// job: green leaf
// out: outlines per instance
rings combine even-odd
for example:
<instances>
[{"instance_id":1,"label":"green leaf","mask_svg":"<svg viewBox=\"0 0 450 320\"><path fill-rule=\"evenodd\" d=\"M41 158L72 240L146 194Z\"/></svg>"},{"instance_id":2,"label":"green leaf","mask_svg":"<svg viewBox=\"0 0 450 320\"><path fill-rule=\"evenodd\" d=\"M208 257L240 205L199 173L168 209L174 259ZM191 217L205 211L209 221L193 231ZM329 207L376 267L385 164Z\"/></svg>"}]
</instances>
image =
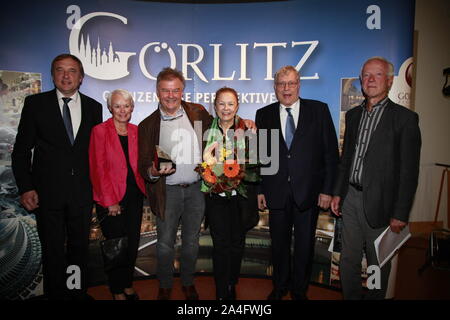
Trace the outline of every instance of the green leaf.
<instances>
[{"instance_id":1,"label":"green leaf","mask_svg":"<svg viewBox=\"0 0 450 320\"><path fill-rule=\"evenodd\" d=\"M213 173L218 177L222 176L224 173L223 164L217 163L217 165L216 163L212 169Z\"/></svg>"},{"instance_id":2,"label":"green leaf","mask_svg":"<svg viewBox=\"0 0 450 320\"><path fill-rule=\"evenodd\" d=\"M246 170L245 174L244 181L253 182L259 182L261 178L257 171L250 170Z\"/></svg>"},{"instance_id":3,"label":"green leaf","mask_svg":"<svg viewBox=\"0 0 450 320\"><path fill-rule=\"evenodd\" d=\"M240 195L246 198L247 198L247 191L246 186L242 183L241 183L237 186L236 190Z\"/></svg>"}]
</instances>

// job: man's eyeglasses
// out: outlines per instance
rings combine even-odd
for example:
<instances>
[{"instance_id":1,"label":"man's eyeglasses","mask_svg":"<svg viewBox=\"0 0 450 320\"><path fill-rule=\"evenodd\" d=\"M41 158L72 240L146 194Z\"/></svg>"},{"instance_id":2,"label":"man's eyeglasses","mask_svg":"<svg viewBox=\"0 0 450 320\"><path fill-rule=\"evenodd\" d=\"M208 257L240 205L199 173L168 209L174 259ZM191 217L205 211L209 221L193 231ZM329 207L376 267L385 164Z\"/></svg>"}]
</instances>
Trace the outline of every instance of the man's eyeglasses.
<instances>
[{"instance_id":1,"label":"man's eyeglasses","mask_svg":"<svg viewBox=\"0 0 450 320\"><path fill-rule=\"evenodd\" d=\"M279 88L286 88L284 87L288 86L288 88L293 88L297 86L299 82L297 81L295 82L291 81L289 82L276 82L275 85Z\"/></svg>"},{"instance_id":2,"label":"man's eyeglasses","mask_svg":"<svg viewBox=\"0 0 450 320\"><path fill-rule=\"evenodd\" d=\"M165 88L159 90L164 94L168 94L170 93L174 94L178 94L182 92L182 89L177 88L177 89L170 90L168 89L163 89Z\"/></svg>"}]
</instances>

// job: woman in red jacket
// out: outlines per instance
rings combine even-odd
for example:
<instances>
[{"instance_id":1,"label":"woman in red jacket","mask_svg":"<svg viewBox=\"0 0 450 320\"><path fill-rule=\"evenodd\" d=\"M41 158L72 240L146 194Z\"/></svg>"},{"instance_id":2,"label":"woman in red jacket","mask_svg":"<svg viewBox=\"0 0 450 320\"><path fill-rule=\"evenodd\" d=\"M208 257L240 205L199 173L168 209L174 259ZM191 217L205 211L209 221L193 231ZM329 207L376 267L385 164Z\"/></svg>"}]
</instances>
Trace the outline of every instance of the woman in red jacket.
<instances>
[{"instance_id":1,"label":"woman in red jacket","mask_svg":"<svg viewBox=\"0 0 450 320\"><path fill-rule=\"evenodd\" d=\"M109 286L114 299L119 300L135 300L139 299L132 286L132 282L140 235L140 228L142 217L143 197L145 193L144 181L138 172L137 164L138 152L138 133L137 126L129 123L134 107L133 98L128 91L119 89L113 91L107 99L108 108L112 114L111 118L93 128L89 148L90 174L93 187L94 199L96 203L97 216L101 223L103 235L108 239L128 236L129 263L128 267L112 269L107 272Z\"/></svg>"}]
</instances>

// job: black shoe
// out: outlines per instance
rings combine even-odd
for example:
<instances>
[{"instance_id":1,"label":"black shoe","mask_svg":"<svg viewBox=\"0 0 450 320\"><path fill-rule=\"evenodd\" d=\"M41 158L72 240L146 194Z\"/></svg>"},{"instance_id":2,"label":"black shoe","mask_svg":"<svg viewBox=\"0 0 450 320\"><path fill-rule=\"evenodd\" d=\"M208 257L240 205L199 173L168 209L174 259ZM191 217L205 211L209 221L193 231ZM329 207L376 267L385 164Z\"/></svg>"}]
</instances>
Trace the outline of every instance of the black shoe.
<instances>
[{"instance_id":1,"label":"black shoe","mask_svg":"<svg viewBox=\"0 0 450 320\"><path fill-rule=\"evenodd\" d=\"M267 300L282 300L284 296L288 295L287 294L287 290L279 290L273 289L271 293L268 295Z\"/></svg>"},{"instance_id":2,"label":"black shoe","mask_svg":"<svg viewBox=\"0 0 450 320\"><path fill-rule=\"evenodd\" d=\"M77 295L73 296L72 299L72 300L81 301L93 301L96 299L94 298L90 295L86 293L85 294Z\"/></svg>"},{"instance_id":3,"label":"black shoe","mask_svg":"<svg viewBox=\"0 0 450 320\"><path fill-rule=\"evenodd\" d=\"M112 295L113 300L117 301L124 300L124 301L127 300L126 297L126 295L122 292L123 293L113 294ZM118 299L115 297L120 295L122 295L126 298L124 299Z\"/></svg>"},{"instance_id":4,"label":"black shoe","mask_svg":"<svg viewBox=\"0 0 450 320\"><path fill-rule=\"evenodd\" d=\"M199 300L199 296L194 284L189 286L182 286L182 292L185 294L186 300Z\"/></svg>"},{"instance_id":5,"label":"black shoe","mask_svg":"<svg viewBox=\"0 0 450 320\"><path fill-rule=\"evenodd\" d=\"M308 299L305 293L295 293L291 292L291 299L294 300L308 300Z\"/></svg>"},{"instance_id":6,"label":"black shoe","mask_svg":"<svg viewBox=\"0 0 450 320\"><path fill-rule=\"evenodd\" d=\"M235 285L228 285L227 290L227 300L236 300L236 292Z\"/></svg>"},{"instance_id":7,"label":"black shoe","mask_svg":"<svg viewBox=\"0 0 450 320\"><path fill-rule=\"evenodd\" d=\"M137 294L138 293L129 294L124 293L124 294L126 298L126 300L136 301L141 299L139 297Z\"/></svg>"},{"instance_id":8,"label":"black shoe","mask_svg":"<svg viewBox=\"0 0 450 320\"><path fill-rule=\"evenodd\" d=\"M173 288L159 288L157 299L158 300L170 300L172 289Z\"/></svg>"}]
</instances>

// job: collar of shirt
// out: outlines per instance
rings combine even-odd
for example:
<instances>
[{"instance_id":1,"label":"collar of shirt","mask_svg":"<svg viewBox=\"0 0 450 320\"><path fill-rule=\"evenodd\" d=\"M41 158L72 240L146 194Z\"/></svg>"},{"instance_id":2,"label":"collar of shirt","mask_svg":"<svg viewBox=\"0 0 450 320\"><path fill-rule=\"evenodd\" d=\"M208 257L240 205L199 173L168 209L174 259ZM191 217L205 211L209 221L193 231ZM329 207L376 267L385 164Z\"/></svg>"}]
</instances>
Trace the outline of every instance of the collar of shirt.
<instances>
[{"instance_id":1,"label":"collar of shirt","mask_svg":"<svg viewBox=\"0 0 450 320\"><path fill-rule=\"evenodd\" d=\"M61 111L63 106L64 105L64 101L61 99L65 97L57 88L56 90L57 95L59 106L60 104ZM72 100L68 103L73 102L76 104L78 104L80 97L79 98L79 93L77 90L73 95L69 97Z\"/></svg>"},{"instance_id":2,"label":"collar of shirt","mask_svg":"<svg viewBox=\"0 0 450 320\"><path fill-rule=\"evenodd\" d=\"M381 100L373 106L372 111L376 110L380 108L384 108L386 106L389 99L387 95L386 97ZM366 107L366 105L367 101L365 99L362 105L364 111L368 111Z\"/></svg>"},{"instance_id":3,"label":"collar of shirt","mask_svg":"<svg viewBox=\"0 0 450 320\"><path fill-rule=\"evenodd\" d=\"M287 114L286 108L291 108L291 112L294 117L294 120L296 117L294 116L298 116L298 114L300 106L300 97L296 102L289 107L286 106L280 103L280 113L284 113L286 116Z\"/></svg>"},{"instance_id":4,"label":"collar of shirt","mask_svg":"<svg viewBox=\"0 0 450 320\"><path fill-rule=\"evenodd\" d=\"M290 108L285 106L280 103L280 119L281 129L283 137L285 137L285 132L286 120L288 116L288 111L287 113L286 108ZM291 113L293 117L296 129L298 126L299 117L300 105L300 99L298 99L295 103L290 106L291 110Z\"/></svg>"},{"instance_id":5,"label":"collar of shirt","mask_svg":"<svg viewBox=\"0 0 450 320\"><path fill-rule=\"evenodd\" d=\"M68 104L70 113L74 136L76 138L78 130L81 124L82 111L81 108L81 99L80 95L78 91L76 91L73 95L68 98L72 98L71 99ZM65 97L57 88L56 90L57 96L60 109L61 113L61 115L63 114L63 110L64 102L61 98Z\"/></svg>"},{"instance_id":6,"label":"collar of shirt","mask_svg":"<svg viewBox=\"0 0 450 320\"><path fill-rule=\"evenodd\" d=\"M163 111L160 104L159 105L158 107L160 112L162 122L163 121L171 121L177 119L181 117L185 114L184 108L180 105L180 106L175 115L169 115Z\"/></svg>"},{"instance_id":7,"label":"collar of shirt","mask_svg":"<svg viewBox=\"0 0 450 320\"><path fill-rule=\"evenodd\" d=\"M220 120L219 119L218 127L222 134L224 134L224 130L221 126L220 124ZM234 117L233 119L233 123L231 127L227 129L230 130L230 129L233 130L235 129L235 123L234 125L235 119Z\"/></svg>"}]
</instances>

